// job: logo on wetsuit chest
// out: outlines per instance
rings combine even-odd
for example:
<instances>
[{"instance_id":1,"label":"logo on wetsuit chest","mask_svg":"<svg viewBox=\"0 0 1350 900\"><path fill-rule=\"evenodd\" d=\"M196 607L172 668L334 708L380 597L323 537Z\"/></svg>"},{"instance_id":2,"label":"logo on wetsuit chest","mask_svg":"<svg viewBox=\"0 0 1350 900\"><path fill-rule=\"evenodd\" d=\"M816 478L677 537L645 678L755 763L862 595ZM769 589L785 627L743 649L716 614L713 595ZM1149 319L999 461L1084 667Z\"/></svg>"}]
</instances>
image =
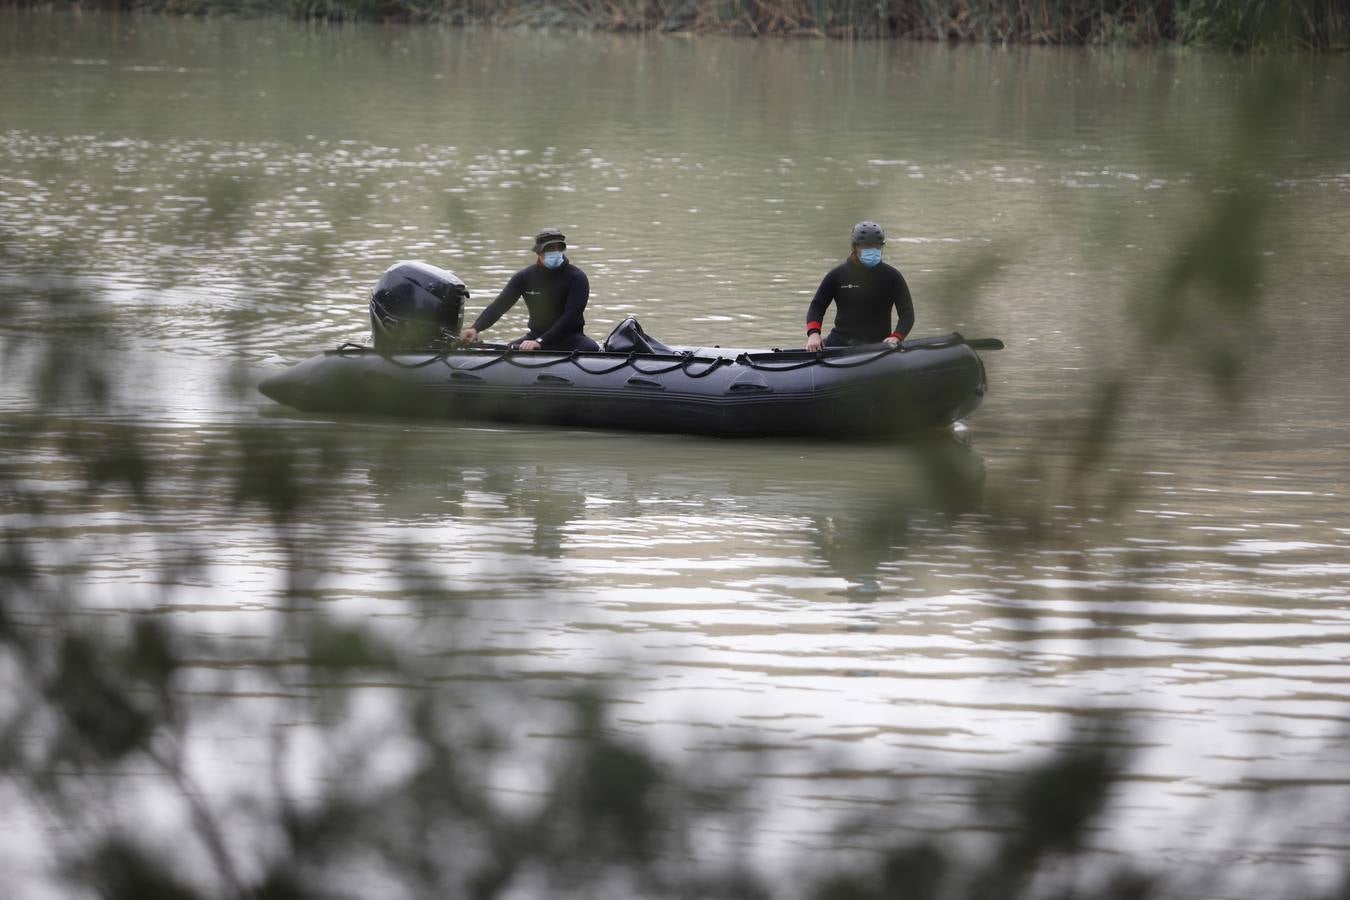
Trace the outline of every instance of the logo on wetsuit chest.
<instances>
[{"instance_id":1,"label":"logo on wetsuit chest","mask_svg":"<svg viewBox=\"0 0 1350 900\"><path fill-rule=\"evenodd\" d=\"M859 284L843 284L839 287L842 289L853 289L860 288L863 286Z\"/></svg>"},{"instance_id":2,"label":"logo on wetsuit chest","mask_svg":"<svg viewBox=\"0 0 1350 900\"><path fill-rule=\"evenodd\" d=\"M538 291L528 291L528 290L524 292L526 296L537 296L542 293Z\"/></svg>"}]
</instances>

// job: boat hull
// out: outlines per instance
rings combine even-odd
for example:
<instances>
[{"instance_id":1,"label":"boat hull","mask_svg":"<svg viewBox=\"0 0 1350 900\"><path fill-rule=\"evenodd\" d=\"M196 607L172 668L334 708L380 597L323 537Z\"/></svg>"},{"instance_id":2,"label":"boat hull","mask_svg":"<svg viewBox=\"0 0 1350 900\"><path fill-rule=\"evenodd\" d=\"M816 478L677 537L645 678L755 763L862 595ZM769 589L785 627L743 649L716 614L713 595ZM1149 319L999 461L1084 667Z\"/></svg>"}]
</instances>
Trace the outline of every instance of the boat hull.
<instances>
[{"instance_id":1,"label":"boat hull","mask_svg":"<svg viewBox=\"0 0 1350 900\"><path fill-rule=\"evenodd\" d=\"M320 354L262 382L259 390L276 401L307 412L375 414L740 437L763 436L880 436L948 424L969 414L980 404L986 389L985 370L979 355L957 335L906 342L898 351L881 345L823 351L750 352L712 348L679 348L669 354L523 352L497 348L386 356L367 348L348 346Z\"/></svg>"}]
</instances>

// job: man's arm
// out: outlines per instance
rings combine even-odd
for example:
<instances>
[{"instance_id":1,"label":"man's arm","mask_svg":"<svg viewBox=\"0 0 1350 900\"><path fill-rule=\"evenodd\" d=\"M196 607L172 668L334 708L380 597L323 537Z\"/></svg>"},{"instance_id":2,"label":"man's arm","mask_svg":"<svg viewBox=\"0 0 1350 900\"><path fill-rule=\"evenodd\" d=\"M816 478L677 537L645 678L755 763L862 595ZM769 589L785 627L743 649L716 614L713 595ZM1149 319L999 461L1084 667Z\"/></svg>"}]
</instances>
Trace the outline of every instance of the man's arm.
<instances>
[{"instance_id":1,"label":"man's arm","mask_svg":"<svg viewBox=\"0 0 1350 900\"><path fill-rule=\"evenodd\" d=\"M808 308L806 329L808 336L813 332L818 333L822 331L822 321L827 309L834 298L836 290L835 279L831 270L822 280Z\"/></svg>"},{"instance_id":2,"label":"man's arm","mask_svg":"<svg viewBox=\"0 0 1350 900\"><path fill-rule=\"evenodd\" d=\"M915 313L913 307L911 295L904 277L897 272L898 283L895 294L894 305L898 316L895 328L891 335L902 340L911 333L915 323Z\"/></svg>"},{"instance_id":3,"label":"man's arm","mask_svg":"<svg viewBox=\"0 0 1350 900\"><path fill-rule=\"evenodd\" d=\"M489 328L501 318L523 295L523 272L516 272L494 301L490 303L476 319L472 328L480 332Z\"/></svg>"}]
</instances>

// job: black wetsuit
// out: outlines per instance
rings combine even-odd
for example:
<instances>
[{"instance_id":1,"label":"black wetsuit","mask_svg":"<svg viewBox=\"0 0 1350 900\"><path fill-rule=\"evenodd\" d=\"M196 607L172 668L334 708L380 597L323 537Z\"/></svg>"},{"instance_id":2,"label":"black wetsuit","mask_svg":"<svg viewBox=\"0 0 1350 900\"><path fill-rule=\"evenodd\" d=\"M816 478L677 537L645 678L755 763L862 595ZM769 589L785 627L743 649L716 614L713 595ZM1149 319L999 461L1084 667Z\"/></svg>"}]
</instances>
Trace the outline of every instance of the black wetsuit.
<instances>
[{"instance_id":1,"label":"black wetsuit","mask_svg":"<svg viewBox=\"0 0 1350 900\"><path fill-rule=\"evenodd\" d=\"M598 350L598 345L583 333L584 325L583 311L589 299L589 282L584 272L564 258L563 264L556 269L548 269L537 263L515 273L494 301L485 308L472 327L480 332L490 327L523 296L529 310L528 331L523 339L539 341L546 350Z\"/></svg>"},{"instance_id":2,"label":"black wetsuit","mask_svg":"<svg viewBox=\"0 0 1350 900\"><path fill-rule=\"evenodd\" d=\"M835 326L823 343L827 346L842 346L880 342L890 335L903 339L913 328L915 317L911 296L907 284L899 271L883 261L871 268L850 259L833 269L824 277L809 306L807 316L807 334L822 330L822 321L831 301L836 305ZM893 330L891 323L891 308L897 312L898 317Z\"/></svg>"}]
</instances>

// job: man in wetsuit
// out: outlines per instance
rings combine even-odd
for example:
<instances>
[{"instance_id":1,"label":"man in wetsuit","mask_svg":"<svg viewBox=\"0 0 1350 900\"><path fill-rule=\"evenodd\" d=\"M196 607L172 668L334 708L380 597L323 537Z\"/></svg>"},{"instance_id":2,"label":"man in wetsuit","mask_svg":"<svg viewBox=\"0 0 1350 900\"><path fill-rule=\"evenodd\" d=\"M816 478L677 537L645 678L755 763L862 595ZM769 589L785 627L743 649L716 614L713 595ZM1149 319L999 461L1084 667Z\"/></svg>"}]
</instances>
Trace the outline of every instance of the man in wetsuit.
<instances>
[{"instance_id":1,"label":"man in wetsuit","mask_svg":"<svg viewBox=\"0 0 1350 900\"><path fill-rule=\"evenodd\" d=\"M822 348L884 342L896 347L912 329L915 319L911 296L904 278L897 269L880 261L885 238L882 227L872 221L863 221L854 226L851 236L852 252L844 262L825 275L808 308L806 349L816 351ZM835 324L829 335L822 342L821 333L823 316L832 301L836 305ZM899 315L893 329L891 322L891 308Z\"/></svg>"},{"instance_id":2,"label":"man in wetsuit","mask_svg":"<svg viewBox=\"0 0 1350 900\"><path fill-rule=\"evenodd\" d=\"M495 300L486 307L471 327L462 330L461 341L471 342L492 325L524 296L529 311L528 330L525 336L514 343L520 350L599 350L597 343L583 333L584 323L583 312L589 299L589 283L586 274L565 257L565 235L557 228L544 228L535 237L533 250L537 258L535 263L515 273Z\"/></svg>"}]
</instances>

